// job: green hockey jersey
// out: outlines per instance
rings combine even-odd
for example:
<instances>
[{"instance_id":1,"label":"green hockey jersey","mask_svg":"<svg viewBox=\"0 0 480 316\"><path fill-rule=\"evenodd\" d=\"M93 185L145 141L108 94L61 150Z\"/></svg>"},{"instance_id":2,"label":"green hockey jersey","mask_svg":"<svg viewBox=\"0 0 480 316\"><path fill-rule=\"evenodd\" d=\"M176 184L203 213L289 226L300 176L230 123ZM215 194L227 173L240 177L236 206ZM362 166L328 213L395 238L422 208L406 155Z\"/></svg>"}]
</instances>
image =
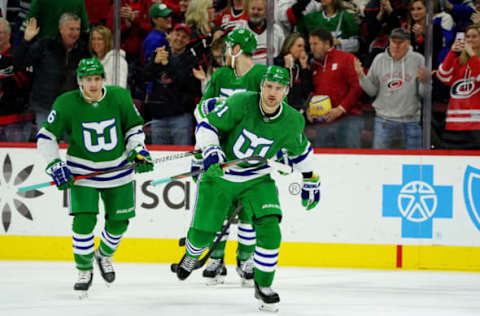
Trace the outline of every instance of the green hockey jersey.
<instances>
[{"instance_id":1,"label":"green hockey jersey","mask_svg":"<svg viewBox=\"0 0 480 316\"><path fill-rule=\"evenodd\" d=\"M205 117L209 112L207 105L204 103L209 99L218 97L227 98L237 92L254 91L260 91L260 86L263 76L267 69L267 66L255 64L249 71L239 78L236 75L233 69L229 67L222 67L215 71L212 76L206 87L201 100L195 110L195 116L198 120Z\"/></svg>"},{"instance_id":2,"label":"green hockey jersey","mask_svg":"<svg viewBox=\"0 0 480 316\"><path fill-rule=\"evenodd\" d=\"M312 149L309 142L303 132L305 121L302 115L296 110L285 102L282 102L279 113L272 117L266 117L263 113L260 106L260 92L241 92L234 95L218 106L202 121L198 125L196 133L197 144L203 149L211 145L219 143L225 153L227 161L254 155L259 155L268 159L275 157L283 149L287 150L289 157L294 164L301 165L296 169L304 172L313 170L310 162L312 154ZM262 166L246 164L229 168L225 173L224 178L233 182L244 182L270 173L268 166Z\"/></svg>"},{"instance_id":3,"label":"green hockey jersey","mask_svg":"<svg viewBox=\"0 0 480 316\"><path fill-rule=\"evenodd\" d=\"M332 32L333 37L339 39L346 39L354 36L358 36L359 32L359 28L352 14L346 11L341 11L341 10L331 17L327 17L323 11L318 11L312 12L302 17L297 25L297 31L305 35L317 28L322 28Z\"/></svg>"},{"instance_id":4,"label":"green hockey jersey","mask_svg":"<svg viewBox=\"0 0 480 316\"><path fill-rule=\"evenodd\" d=\"M68 136L67 165L75 176L118 167L126 164L128 151L135 146L143 143L144 136L142 129L143 121L132 100L129 91L119 87L107 86L104 91L104 95L101 100L91 103L86 101L79 90L64 93L56 99L51 112L37 136L38 141L47 141L56 142L65 132ZM75 185L81 185L102 188L120 186L132 180L133 168L77 181ZM43 155L49 157L48 152Z\"/></svg>"}]
</instances>

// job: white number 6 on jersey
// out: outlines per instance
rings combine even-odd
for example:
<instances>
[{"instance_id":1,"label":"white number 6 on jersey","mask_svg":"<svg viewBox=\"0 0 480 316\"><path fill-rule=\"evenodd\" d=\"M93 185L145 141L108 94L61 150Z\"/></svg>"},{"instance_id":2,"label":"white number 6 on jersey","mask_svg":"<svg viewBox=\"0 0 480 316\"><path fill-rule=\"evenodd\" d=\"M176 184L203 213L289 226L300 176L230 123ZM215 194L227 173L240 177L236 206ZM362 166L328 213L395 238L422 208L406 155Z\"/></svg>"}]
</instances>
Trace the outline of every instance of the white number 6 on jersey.
<instances>
[{"instance_id":1,"label":"white number 6 on jersey","mask_svg":"<svg viewBox=\"0 0 480 316\"><path fill-rule=\"evenodd\" d=\"M49 114L47 118L47 122L50 124L54 122L56 115L56 111L54 110L52 110Z\"/></svg>"}]
</instances>

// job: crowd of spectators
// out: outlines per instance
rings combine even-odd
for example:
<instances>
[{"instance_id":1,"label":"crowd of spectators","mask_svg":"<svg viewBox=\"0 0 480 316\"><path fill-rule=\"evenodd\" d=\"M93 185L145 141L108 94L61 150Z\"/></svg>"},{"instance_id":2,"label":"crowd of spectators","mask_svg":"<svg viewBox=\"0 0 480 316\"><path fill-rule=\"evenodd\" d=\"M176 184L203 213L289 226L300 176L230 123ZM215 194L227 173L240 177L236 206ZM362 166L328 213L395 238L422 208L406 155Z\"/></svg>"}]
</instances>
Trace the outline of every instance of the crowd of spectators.
<instances>
[{"instance_id":1,"label":"crowd of spectators","mask_svg":"<svg viewBox=\"0 0 480 316\"><path fill-rule=\"evenodd\" d=\"M114 30L115 5L112 0L9 0L0 3L0 29L0 141L32 141L40 125L47 117L55 98L66 91L78 89L75 70L80 59L95 56L105 67L107 85L117 85L129 89L136 105L145 118L148 141L153 144L193 145L194 109L214 71L225 65L223 37L235 28L246 28L256 36L257 48L251 57L255 64L267 64L267 53L272 52L273 63L290 69L291 82L287 103L305 115L307 136L315 147L366 148L397 148L422 149L425 82L432 82L432 123L432 148L463 149L480 149L480 104L478 100L480 68L480 0L432 0L433 34L432 69L425 69L425 55L428 0L275 0L274 23L267 23L267 0L120 0L120 25ZM320 99L332 107L319 114L317 107ZM267 46L267 25L273 25L271 41ZM114 49L114 35L120 33L120 49Z\"/></svg>"}]
</instances>

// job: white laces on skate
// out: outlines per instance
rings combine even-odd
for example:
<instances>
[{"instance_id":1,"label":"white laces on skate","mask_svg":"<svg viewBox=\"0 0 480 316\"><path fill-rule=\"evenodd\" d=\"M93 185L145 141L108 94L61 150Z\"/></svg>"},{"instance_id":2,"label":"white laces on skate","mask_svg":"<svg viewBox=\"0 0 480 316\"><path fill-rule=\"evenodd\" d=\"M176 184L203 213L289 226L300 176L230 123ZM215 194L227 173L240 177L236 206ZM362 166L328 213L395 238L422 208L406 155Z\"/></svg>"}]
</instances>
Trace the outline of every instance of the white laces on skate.
<instances>
[{"instance_id":1,"label":"white laces on skate","mask_svg":"<svg viewBox=\"0 0 480 316\"><path fill-rule=\"evenodd\" d=\"M100 259L102 267L105 273L115 272L114 271L112 263L111 258L111 257L100 256Z\"/></svg>"},{"instance_id":2,"label":"white laces on skate","mask_svg":"<svg viewBox=\"0 0 480 316\"><path fill-rule=\"evenodd\" d=\"M185 256L181 263L181 267L190 272L193 271L194 268L197 261L197 259L187 256Z\"/></svg>"},{"instance_id":3,"label":"white laces on skate","mask_svg":"<svg viewBox=\"0 0 480 316\"><path fill-rule=\"evenodd\" d=\"M79 270L79 277L77 283L88 283L90 281L91 277L91 271L89 270L83 271L85 270Z\"/></svg>"},{"instance_id":4,"label":"white laces on skate","mask_svg":"<svg viewBox=\"0 0 480 316\"><path fill-rule=\"evenodd\" d=\"M241 269L246 273L252 273L254 269L254 264L253 257L252 255L249 259L241 263Z\"/></svg>"},{"instance_id":5,"label":"white laces on skate","mask_svg":"<svg viewBox=\"0 0 480 316\"><path fill-rule=\"evenodd\" d=\"M276 293L270 288L272 287L259 287L260 290L264 295L269 296L273 295Z\"/></svg>"},{"instance_id":6,"label":"white laces on skate","mask_svg":"<svg viewBox=\"0 0 480 316\"><path fill-rule=\"evenodd\" d=\"M216 259L210 258L209 261L208 266L207 264L206 270L211 271L215 271L221 267L223 262L222 263L222 259Z\"/></svg>"}]
</instances>

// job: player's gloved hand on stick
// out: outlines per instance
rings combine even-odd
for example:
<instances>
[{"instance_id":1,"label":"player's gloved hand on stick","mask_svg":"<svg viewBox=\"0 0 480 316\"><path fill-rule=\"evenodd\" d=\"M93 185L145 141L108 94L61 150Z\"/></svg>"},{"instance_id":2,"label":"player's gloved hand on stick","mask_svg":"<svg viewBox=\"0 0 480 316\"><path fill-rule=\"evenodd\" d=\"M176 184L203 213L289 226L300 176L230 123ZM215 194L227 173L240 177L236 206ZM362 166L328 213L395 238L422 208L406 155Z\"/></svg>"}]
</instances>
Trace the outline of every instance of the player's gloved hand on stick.
<instances>
[{"instance_id":1,"label":"player's gloved hand on stick","mask_svg":"<svg viewBox=\"0 0 480 316\"><path fill-rule=\"evenodd\" d=\"M200 154L195 154L192 159L191 162L191 172L194 172L201 169L203 166L203 162L202 155ZM193 175L195 176L192 176L193 181L196 182L198 178L198 175Z\"/></svg>"},{"instance_id":2,"label":"player's gloved hand on stick","mask_svg":"<svg viewBox=\"0 0 480 316\"><path fill-rule=\"evenodd\" d=\"M202 153L203 161L203 167L205 171L205 175L216 177L221 177L224 173L219 164L226 160L225 155L223 151L220 146L216 145L211 145L205 149Z\"/></svg>"},{"instance_id":3,"label":"player's gloved hand on stick","mask_svg":"<svg viewBox=\"0 0 480 316\"><path fill-rule=\"evenodd\" d=\"M74 181L71 174L70 170L65 163L59 159L55 159L55 160L48 164L46 168L46 172L52 177L56 185L59 190L64 190L72 187Z\"/></svg>"},{"instance_id":4,"label":"player's gloved hand on stick","mask_svg":"<svg viewBox=\"0 0 480 316\"><path fill-rule=\"evenodd\" d=\"M130 151L128 155L127 160L130 162L136 162L137 164L135 168L135 172L137 173L141 173L153 171L154 165L153 167L153 162L150 154L144 146L139 145Z\"/></svg>"},{"instance_id":5,"label":"player's gloved hand on stick","mask_svg":"<svg viewBox=\"0 0 480 316\"><path fill-rule=\"evenodd\" d=\"M307 211L313 209L318 203L320 199L320 180L318 175L314 173L310 173L310 177L306 178L304 174L302 189L301 194L302 201L302 205L306 208Z\"/></svg>"}]
</instances>

